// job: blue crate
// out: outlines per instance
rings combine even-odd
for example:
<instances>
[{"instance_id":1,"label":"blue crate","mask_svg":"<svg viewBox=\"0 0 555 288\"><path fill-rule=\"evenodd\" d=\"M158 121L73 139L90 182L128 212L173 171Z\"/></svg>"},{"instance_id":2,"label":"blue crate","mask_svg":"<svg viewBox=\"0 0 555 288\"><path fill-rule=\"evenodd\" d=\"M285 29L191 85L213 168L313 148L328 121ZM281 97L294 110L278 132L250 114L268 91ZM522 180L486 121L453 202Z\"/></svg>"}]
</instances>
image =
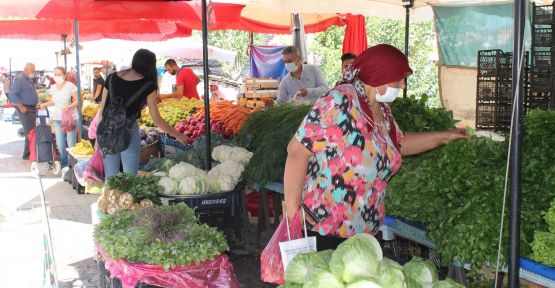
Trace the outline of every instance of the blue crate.
<instances>
[{"instance_id":1,"label":"blue crate","mask_svg":"<svg viewBox=\"0 0 555 288\"><path fill-rule=\"evenodd\" d=\"M180 143L179 141L172 139L171 139L166 135L168 134L163 134L160 138L159 142L160 144L160 149L165 157L167 155L181 154L186 152L192 148L192 145L185 146Z\"/></svg>"}]
</instances>

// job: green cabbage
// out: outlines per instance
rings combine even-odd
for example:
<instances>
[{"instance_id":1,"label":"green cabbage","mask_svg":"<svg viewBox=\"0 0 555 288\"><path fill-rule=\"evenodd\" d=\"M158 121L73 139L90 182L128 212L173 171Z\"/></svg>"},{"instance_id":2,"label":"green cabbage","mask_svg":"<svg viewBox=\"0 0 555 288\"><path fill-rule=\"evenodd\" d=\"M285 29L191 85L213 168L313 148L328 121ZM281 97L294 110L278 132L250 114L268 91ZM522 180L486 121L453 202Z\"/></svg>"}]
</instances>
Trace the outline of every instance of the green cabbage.
<instances>
[{"instance_id":1,"label":"green cabbage","mask_svg":"<svg viewBox=\"0 0 555 288\"><path fill-rule=\"evenodd\" d=\"M304 288L343 288L345 287L333 274L328 271L322 270L321 270L310 279L309 280L303 287Z\"/></svg>"},{"instance_id":2,"label":"green cabbage","mask_svg":"<svg viewBox=\"0 0 555 288\"><path fill-rule=\"evenodd\" d=\"M285 283L281 285L276 288L303 288L303 285L302 284L292 283Z\"/></svg>"},{"instance_id":3,"label":"green cabbage","mask_svg":"<svg viewBox=\"0 0 555 288\"><path fill-rule=\"evenodd\" d=\"M438 274L436 269L434 265L429 262L415 256L412 260L405 264L404 268L404 272L405 278L408 278L412 280L417 283L408 283L413 281L407 280L407 288L416 287L432 287L438 280ZM412 285L420 285L418 286L410 286Z\"/></svg>"},{"instance_id":4,"label":"green cabbage","mask_svg":"<svg viewBox=\"0 0 555 288\"><path fill-rule=\"evenodd\" d=\"M372 236L368 234L358 234L353 237L346 240L341 244L338 247L334 253L333 253L329 263L329 267L333 275L347 283L351 283L357 279L376 277L378 272L379 264L383 257L383 253L377 240Z\"/></svg>"},{"instance_id":5,"label":"green cabbage","mask_svg":"<svg viewBox=\"0 0 555 288\"><path fill-rule=\"evenodd\" d=\"M323 260L327 263L330 263L329 262L334 251L335 250L329 249L327 250L325 250L317 252Z\"/></svg>"},{"instance_id":6,"label":"green cabbage","mask_svg":"<svg viewBox=\"0 0 555 288\"><path fill-rule=\"evenodd\" d=\"M375 282L375 281L369 279L366 279L362 280L358 280L346 286L346 288L389 288L386 286L382 286Z\"/></svg>"},{"instance_id":7,"label":"green cabbage","mask_svg":"<svg viewBox=\"0 0 555 288\"><path fill-rule=\"evenodd\" d=\"M397 262L393 260L386 257L384 257L383 262L387 262L387 264L388 264L394 268L399 270L402 271L403 271L403 266L401 265Z\"/></svg>"},{"instance_id":8,"label":"green cabbage","mask_svg":"<svg viewBox=\"0 0 555 288\"><path fill-rule=\"evenodd\" d=\"M327 262L316 252L305 253L297 254L289 263L286 270L285 277L284 277L286 282L290 282L302 284L306 283L309 279L314 278L314 275L321 270L327 270L328 266Z\"/></svg>"},{"instance_id":9,"label":"green cabbage","mask_svg":"<svg viewBox=\"0 0 555 288\"><path fill-rule=\"evenodd\" d=\"M381 286L391 288L406 288L403 272L400 270L398 268L392 260L388 261L384 259L380 264L378 272L378 276L376 280Z\"/></svg>"},{"instance_id":10,"label":"green cabbage","mask_svg":"<svg viewBox=\"0 0 555 288\"><path fill-rule=\"evenodd\" d=\"M464 288L464 286L460 284L449 278L445 279L447 280L440 281L436 283L433 287L434 288Z\"/></svg>"}]
</instances>

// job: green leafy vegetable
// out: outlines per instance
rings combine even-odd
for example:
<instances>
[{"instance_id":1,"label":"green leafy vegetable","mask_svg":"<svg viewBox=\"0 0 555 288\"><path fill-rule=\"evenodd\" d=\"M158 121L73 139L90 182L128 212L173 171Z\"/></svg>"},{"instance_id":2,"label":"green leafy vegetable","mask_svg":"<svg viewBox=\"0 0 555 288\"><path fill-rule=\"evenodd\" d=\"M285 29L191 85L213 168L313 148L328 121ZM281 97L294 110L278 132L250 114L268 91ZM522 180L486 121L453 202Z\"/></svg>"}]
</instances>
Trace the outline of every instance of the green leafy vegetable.
<instances>
[{"instance_id":1,"label":"green leafy vegetable","mask_svg":"<svg viewBox=\"0 0 555 288\"><path fill-rule=\"evenodd\" d=\"M534 236L535 238L532 244L533 253L532 255L532 259L540 263L555 267L555 233L552 233L540 231L536 231Z\"/></svg>"},{"instance_id":2,"label":"green leafy vegetable","mask_svg":"<svg viewBox=\"0 0 555 288\"><path fill-rule=\"evenodd\" d=\"M228 250L228 246L223 234L215 229L204 224L200 224L194 215L194 211L184 204L176 204L178 205L150 207L137 212L119 211L115 214L107 217L95 228L94 235L95 242L114 259L124 259L130 262L138 262L161 265L167 270L176 266L185 266L211 259Z\"/></svg>"},{"instance_id":3,"label":"green leafy vegetable","mask_svg":"<svg viewBox=\"0 0 555 288\"><path fill-rule=\"evenodd\" d=\"M141 176L137 176L132 174L126 173L120 173L109 178L108 179L107 184L110 189L120 190L127 193L131 194L135 200L135 202L139 202L145 199L149 199L155 203L162 204L157 196L157 192L162 190L158 185L159 177L153 175Z\"/></svg>"},{"instance_id":4,"label":"green leafy vegetable","mask_svg":"<svg viewBox=\"0 0 555 288\"><path fill-rule=\"evenodd\" d=\"M384 259L380 264L378 272L378 276L376 280L382 287L397 288L405 288L405 284L404 275L401 269L396 265L400 265L392 260L390 261Z\"/></svg>"},{"instance_id":5,"label":"green leafy vegetable","mask_svg":"<svg viewBox=\"0 0 555 288\"><path fill-rule=\"evenodd\" d=\"M433 288L462 288L466 287L462 285L449 278L445 279L447 280L440 281L435 284L434 284Z\"/></svg>"},{"instance_id":6,"label":"green leafy vegetable","mask_svg":"<svg viewBox=\"0 0 555 288\"><path fill-rule=\"evenodd\" d=\"M377 283L376 281L369 279L359 279L354 282L346 286L346 288L385 288Z\"/></svg>"},{"instance_id":7,"label":"green leafy vegetable","mask_svg":"<svg viewBox=\"0 0 555 288\"><path fill-rule=\"evenodd\" d=\"M429 98L427 95L423 95L418 98L411 96L404 98L397 98L390 106L396 121L402 131L411 132L434 131L441 131L455 128L455 124L459 121L454 120L452 111L449 111L444 108L429 108L426 104Z\"/></svg>"}]
</instances>

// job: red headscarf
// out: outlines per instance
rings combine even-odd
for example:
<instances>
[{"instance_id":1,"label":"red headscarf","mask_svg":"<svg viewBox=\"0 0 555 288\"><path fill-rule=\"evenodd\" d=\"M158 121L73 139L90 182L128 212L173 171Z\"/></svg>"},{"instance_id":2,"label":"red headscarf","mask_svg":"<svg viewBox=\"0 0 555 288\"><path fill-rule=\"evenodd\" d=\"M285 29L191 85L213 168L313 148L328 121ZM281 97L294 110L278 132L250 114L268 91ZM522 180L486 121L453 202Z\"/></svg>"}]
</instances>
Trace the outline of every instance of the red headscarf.
<instances>
[{"instance_id":1,"label":"red headscarf","mask_svg":"<svg viewBox=\"0 0 555 288\"><path fill-rule=\"evenodd\" d=\"M407 57L399 50L395 47L387 44L380 44L369 48L362 52L346 70L343 77L341 84L355 84L356 80L361 80L364 84L376 87L401 80L413 72L408 63Z\"/></svg>"}]
</instances>

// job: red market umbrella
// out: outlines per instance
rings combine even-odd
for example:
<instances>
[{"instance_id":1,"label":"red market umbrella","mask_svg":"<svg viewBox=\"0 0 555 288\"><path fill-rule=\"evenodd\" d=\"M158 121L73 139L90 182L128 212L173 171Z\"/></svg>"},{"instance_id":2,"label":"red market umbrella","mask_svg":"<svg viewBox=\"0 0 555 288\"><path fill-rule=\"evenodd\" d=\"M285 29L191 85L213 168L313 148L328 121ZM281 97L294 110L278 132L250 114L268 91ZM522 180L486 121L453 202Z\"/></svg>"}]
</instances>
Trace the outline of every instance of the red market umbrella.
<instances>
[{"instance_id":1,"label":"red market umbrella","mask_svg":"<svg viewBox=\"0 0 555 288\"><path fill-rule=\"evenodd\" d=\"M362 52L368 48L366 28L365 17L361 15L357 15L347 14L347 24L344 37L343 46L343 54L348 53L354 53L355 55L359 55Z\"/></svg>"},{"instance_id":2,"label":"red market umbrella","mask_svg":"<svg viewBox=\"0 0 555 288\"><path fill-rule=\"evenodd\" d=\"M187 37L191 36L192 31L187 27L176 22L147 20L115 20L111 21L90 20L79 22L79 33L80 41L90 41L108 38L109 39L117 39L137 41L160 41L180 37ZM49 40L59 40L61 34L67 34L69 39L72 39L74 34L74 27L73 20L41 19L35 20L8 20L0 21L0 38L8 39Z\"/></svg>"}]
</instances>

